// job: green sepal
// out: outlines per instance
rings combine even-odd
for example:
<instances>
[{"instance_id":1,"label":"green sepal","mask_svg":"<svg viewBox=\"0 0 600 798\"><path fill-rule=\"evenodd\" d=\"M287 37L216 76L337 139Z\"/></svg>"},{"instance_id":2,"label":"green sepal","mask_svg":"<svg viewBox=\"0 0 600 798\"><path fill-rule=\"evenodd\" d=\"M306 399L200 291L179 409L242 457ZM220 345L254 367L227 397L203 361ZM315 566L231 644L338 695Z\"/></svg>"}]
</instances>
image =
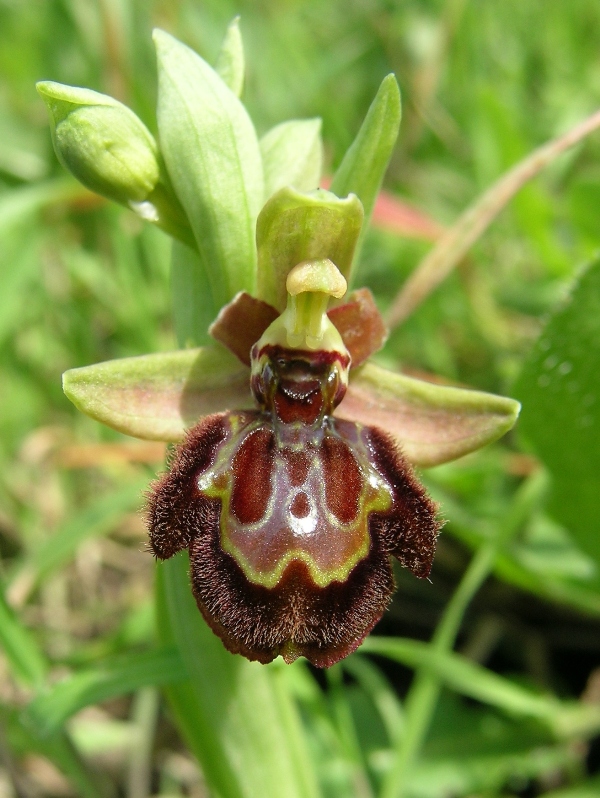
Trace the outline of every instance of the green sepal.
<instances>
[{"instance_id":1,"label":"green sepal","mask_svg":"<svg viewBox=\"0 0 600 798\"><path fill-rule=\"evenodd\" d=\"M439 385L392 372L368 362L352 372L346 396L334 414L338 417L381 428L395 438L407 458L416 465L430 467L456 459L498 439L515 425L521 405L513 399L483 392Z\"/></svg>"},{"instance_id":2,"label":"green sepal","mask_svg":"<svg viewBox=\"0 0 600 798\"><path fill-rule=\"evenodd\" d=\"M354 193L358 196L364 206L365 224L363 230L367 229L376 199L378 194L398 136L401 118L401 99L398 84L394 75L390 74L383 80L376 96L354 141L346 153L333 178L330 188L332 192L341 197ZM351 273L345 274L351 286ZM360 248L360 242L356 254Z\"/></svg>"},{"instance_id":3,"label":"green sepal","mask_svg":"<svg viewBox=\"0 0 600 798\"><path fill-rule=\"evenodd\" d=\"M159 83L158 96L158 122L162 152L173 187L190 220L203 266L210 281L213 299L217 307L223 306L240 290L254 291L256 256L254 235L256 220L263 198L262 162L255 130L243 105L218 74L197 54L164 31L156 30L154 36L157 51Z\"/></svg>"},{"instance_id":4,"label":"green sepal","mask_svg":"<svg viewBox=\"0 0 600 798\"><path fill-rule=\"evenodd\" d=\"M243 89L245 72L245 61L243 43L240 28L240 19L237 15L228 26L223 42L215 64L215 70L226 84L236 96L240 97Z\"/></svg>"},{"instance_id":5,"label":"green sepal","mask_svg":"<svg viewBox=\"0 0 600 798\"><path fill-rule=\"evenodd\" d=\"M300 191L310 191L318 188L322 170L323 148L321 137L321 120L317 118L305 120L293 120L282 123L269 130L259 141L263 162L265 185L265 201L282 188L290 186Z\"/></svg>"},{"instance_id":6,"label":"green sepal","mask_svg":"<svg viewBox=\"0 0 600 798\"><path fill-rule=\"evenodd\" d=\"M275 307L281 312L285 309L287 301L286 283L288 272L302 261L330 259L347 279L363 221L363 208L358 198L354 194L342 200L330 192L320 189L304 194L290 187L279 190L266 204L258 217L257 228L258 268L257 279L257 296Z\"/></svg>"},{"instance_id":7,"label":"green sepal","mask_svg":"<svg viewBox=\"0 0 600 798\"><path fill-rule=\"evenodd\" d=\"M203 416L233 408L254 407L249 388L249 370L222 346L215 344L207 347L109 361L68 371L63 376L63 391L76 407L89 416L123 433L146 440L179 441L186 430Z\"/></svg>"}]
</instances>

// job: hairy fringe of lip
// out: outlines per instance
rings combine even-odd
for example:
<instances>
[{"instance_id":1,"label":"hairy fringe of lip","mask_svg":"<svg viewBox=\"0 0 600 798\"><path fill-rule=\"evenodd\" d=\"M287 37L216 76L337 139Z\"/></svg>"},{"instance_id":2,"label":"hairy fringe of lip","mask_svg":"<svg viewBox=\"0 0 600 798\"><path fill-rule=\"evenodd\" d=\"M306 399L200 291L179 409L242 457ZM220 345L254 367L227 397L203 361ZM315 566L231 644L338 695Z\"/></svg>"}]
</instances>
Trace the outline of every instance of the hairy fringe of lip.
<instances>
[{"instance_id":1,"label":"hairy fringe of lip","mask_svg":"<svg viewBox=\"0 0 600 798\"><path fill-rule=\"evenodd\" d=\"M228 442L235 438L235 451L226 458L231 480L242 489L239 516L253 512L256 501L263 511L274 481L273 470L278 446L271 415L259 410L210 415L190 431L173 456L168 472L155 482L148 497L147 512L151 550L162 561L185 548L189 549L192 590L201 614L229 651L266 664L280 655L288 663L303 655L316 667L329 667L355 650L380 619L395 589L391 558L395 557L418 578L426 578L430 572L440 525L435 507L392 438L382 430L326 417L323 422L323 438L315 447L314 457L323 457L328 438L349 449L341 458L352 468L338 467L326 473L327 505L338 507L340 516L347 512L347 492L352 490L353 458L364 478L365 467L373 469L389 491L390 503L384 511L370 511L356 517L365 546L351 556L346 552L329 574L315 567L313 559L329 555L329 550L345 533L343 523L335 534L315 532L316 537L305 545L313 546L278 558L279 571L266 578L250 566L228 538L228 528L235 520L234 505L203 489L203 475L213 469ZM249 439L253 457L235 461L235 456ZM257 447L257 432L266 436L267 444ZM356 450L356 439L362 440L362 451ZM255 556L249 542L249 556Z\"/></svg>"}]
</instances>

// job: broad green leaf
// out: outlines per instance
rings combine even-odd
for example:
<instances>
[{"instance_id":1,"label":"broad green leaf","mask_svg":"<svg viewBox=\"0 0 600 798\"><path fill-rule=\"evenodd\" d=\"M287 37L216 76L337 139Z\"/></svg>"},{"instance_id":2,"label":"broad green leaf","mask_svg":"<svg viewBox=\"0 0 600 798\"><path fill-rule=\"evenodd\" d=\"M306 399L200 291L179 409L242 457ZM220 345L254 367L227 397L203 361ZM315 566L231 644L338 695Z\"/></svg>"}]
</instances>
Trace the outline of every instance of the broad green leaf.
<instances>
[{"instance_id":1,"label":"broad green leaf","mask_svg":"<svg viewBox=\"0 0 600 798\"><path fill-rule=\"evenodd\" d=\"M193 51L163 31L157 30L154 35L157 50L159 83L157 111L161 148L173 187L190 220L204 269L209 278L214 306L222 307L240 290L253 291L255 280L255 223L263 198L262 162L254 127L243 105L213 69Z\"/></svg>"},{"instance_id":2,"label":"broad green leaf","mask_svg":"<svg viewBox=\"0 0 600 798\"><path fill-rule=\"evenodd\" d=\"M346 396L336 411L338 417L380 427L394 436L409 460L417 465L428 467L455 459L499 438L515 424L519 411L519 403L511 399L482 392L438 385L389 371L369 362L352 373Z\"/></svg>"},{"instance_id":3,"label":"broad green leaf","mask_svg":"<svg viewBox=\"0 0 600 798\"><path fill-rule=\"evenodd\" d=\"M205 265L196 251L174 240L171 257L171 284L173 303L177 308L177 313L173 315L178 342L182 348L204 345L210 342L208 328L219 312L219 308L213 305L209 276L205 269Z\"/></svg>"},{"instance_id":4,"label":"broad green leaf","mask_svg":"<svg viewBox=\"0 0 600 798\"><path fill-rule=\"evenodd\" d=\"M243 657L230 654L202 619L189 588L187 555L181 554L158 565L158 613L160 637L163 645L177 644L191 680L167 689L174 710L188 743L198 758L213 794L236 798L309 798L318 794L296 715L284 685L277 686L277 668L249 662Z\"/></svg>"},{"instance_id":5,"label":"broad green leaf","mask_svg":"<svg viewBox=\"0 0 600 798\"><path fill-rule=\"evenodd\" d=\"M575 284L569 299L554 312L526 362L514 391L523 403L521 433L550 471L553 481L548 508L556 519L568 529L582 549L600 563L600 528L598 520L598 476L600 472L600 258L585 270Z\"/></svg>"},{"instance_id":6,"label":"broad green leaf","mask_svg":"<svg viewBox=\"0 0 600 798\"><path fill-rule=\"evenodd\" d=\"M43 577L57 570L71 560L82 543L91 537L105 535L112 529L117 521L127 512L138 510L143 502L143 493L147 485L147 479L126 485L116 492L102 496L79 512L26 556L23 567L17 572L10 589L23 598L30 593Z\"/></svg>"},{"instance_id":7,"label":"broad green leaf","mask_svg":"<svg viewBox=\"0 0 600 798\"><path fill-rule=\"evenodd\" d=\"M52 686L49 692L42 693L31 702L24 713L24 721L36 729L37 733L43 736L50 735L62 726L67 719L84 707L134 691L144 686L169 684L187 679L187 672L176 648L172 647L148 652L126 654L111 660L107 660L95 667L81 670Z\"/></svg>"},{"instance_id":8,"label":"broad green leaf","mask_svg":"<svg viewBox=\"0 0 600 798\"><path fill-rule=\"evenodd\" d=\"M321 176L323 152L321 137L321 119L311 119L307 120L294 120L282 123L269 130L259 141L263 162L265 185L265 200L267 200L280 189L289 186L301 191L310 191L318 188Z\"/></svg>"},{"instance_id":9,"label":"broad green leaf","mask_svg":"<svg viewBox=\"0 0 600 798\"><path fill-rule=\"evenodd\" d=\"M68 371L63 376L63 386L65 393L78 409L95 419L117 430L133 436L149 440L179 441L187 428L197 422L202 416L234 408L253 406L249 386L249 370L224 348L217 344L203 348L171 352L110 361Z\"/></svg>"},{"instance_id":10,"label":"broad green leaf","mask_svg":"<svg viewBox=\"0 0 600 798\"><path fill-rule=\"evenodd\" d=\"M376 96L354 141L346 153L333 178L330 189L337 196L344 197L352 193L356 194L363 204L366 229L398 136L401 117L401 101L399 89L395 76L391 73L383 80Z\"/></svg>"},{"instance_id":11,"label":"broad green leaf","mask_svg":"<svg viewBox=\"0 0 600 798\"><path fill-rule=\"evenodd\" d=\"M360 201L353 195L341 200L329 192L319 189L306 195L292 188L283 188L272 197L263 208L257 222L258 267L257 296L281 311L285 310L287 300L286 279L289 272L298 263L308 260L330 259L347 278L363 220L363 211Z\"/></svg>"},{"instance_id":12,"label":"broad green leaf","mask_svg":"<svg viewBox=\"0 0 600 798\"><path fill-rule=\"evenodd\" d=\"M3 593L0 593L0 644L10 669L17 680L26 686L39 687L45 678L47 666L42 654L31 634L21 623L13 611L6 602Z\"/></svg>"},{"instance_id":13,"label":"broad green leaf","mask_svg":"<svg viewBox=\"0 0 600 798\"><path fill-rule=\"evenodd\" d=\"M228 27L215 65L215 70L226 84L237 97L241 96L244 84L245 62L243 44L240 28L240 16L234 18Z\"/></svg>"}]
</instances>

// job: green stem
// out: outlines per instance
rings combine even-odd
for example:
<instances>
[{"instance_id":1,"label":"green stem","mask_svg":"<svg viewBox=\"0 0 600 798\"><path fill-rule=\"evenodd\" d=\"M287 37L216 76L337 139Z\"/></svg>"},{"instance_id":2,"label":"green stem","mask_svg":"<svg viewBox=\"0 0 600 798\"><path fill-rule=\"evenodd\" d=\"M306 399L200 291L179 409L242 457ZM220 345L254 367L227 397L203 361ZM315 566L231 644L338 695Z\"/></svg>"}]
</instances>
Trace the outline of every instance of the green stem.
<instances>
[{"instance_id":1,"label":"green stem","mask_svg":"<svg viewBox=\"0 0 600 798\"><path fill-rule=\"evenodd\" d=\"M492 570L499 550L508 543L520 529L545 490L547 483L546 474L539 472L530 477L517 491L507 518L503 524L499 524L496 536L482 545L473 558L449 603L436 629L431 642L432 656L452 649L467 607ZM403 732L398 741L393 765L384 782L381 792L381 798L402 798L406 791L408 774L425 741L441 690L440 678L421 667L416 673L406 699Z\"/></svg>"}]
</instances>

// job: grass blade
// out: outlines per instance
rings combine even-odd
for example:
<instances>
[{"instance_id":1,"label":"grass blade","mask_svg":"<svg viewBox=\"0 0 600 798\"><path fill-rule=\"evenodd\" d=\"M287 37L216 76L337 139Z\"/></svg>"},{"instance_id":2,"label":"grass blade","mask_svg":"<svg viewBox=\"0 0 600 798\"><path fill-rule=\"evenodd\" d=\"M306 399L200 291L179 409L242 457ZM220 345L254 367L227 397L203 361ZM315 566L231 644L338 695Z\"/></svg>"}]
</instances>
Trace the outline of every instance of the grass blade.
<instances>
[{"instance_id":1,"label":"grass blade","mask_svg":"<svg viewBox=\"0 0 600 798\"><path fill-rule=\"evenodd\" d=\"M56 731L72 715L84 707L152 685L170 684L187 678L187 672L176 648L172 647L153 651L126 655L105 662L93 668L82 670L53 686L50 691L37 696L28 707L24 715L24 721L34 728L40 736L47 736Z\"/></svg>"},{"instance_id":2,"label":"grass blade","mask_svg":"<svg viewBox=\"0 0 600 798\"><path fill-rule=\"evenodd\" d=\"M503 175L482 196L478 198L440 238L432 250L428 253L405 283L388 312L387 321L390 327L394 328L403 322L428 295L445 279L464 257L473 244L478 240L498 214L523 185L534 177L563 152L600 127L600 110L563 135L539 147Z\"/></svg>"}]
</instances>

